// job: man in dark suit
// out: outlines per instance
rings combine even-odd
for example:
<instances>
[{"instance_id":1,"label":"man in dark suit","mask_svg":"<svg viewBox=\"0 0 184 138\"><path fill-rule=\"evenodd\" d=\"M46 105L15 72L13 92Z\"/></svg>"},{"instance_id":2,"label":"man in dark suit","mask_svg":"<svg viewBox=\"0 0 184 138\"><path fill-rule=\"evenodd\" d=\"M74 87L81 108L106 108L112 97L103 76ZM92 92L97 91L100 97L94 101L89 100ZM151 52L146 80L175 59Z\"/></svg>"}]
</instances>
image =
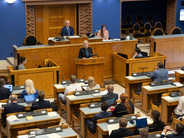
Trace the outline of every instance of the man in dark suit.
<instances>
[{"instance_id":1,"label":"man in dark suit","mask_svg":"<svg viewBox=\"0 0 184 138\"><path fill-rule=\"evenodd\" d=\"M35 110L47 108L50 108L50 101L48 101L44 100L45 94L43 90L40 90L38 93L38 97L39 101L34 103L32 103L31 111L32 109L32 111Z\"/></svg>"},{"instance_id":2,"label":"man in dark suit","mask_svg":"<svg viewBox=\"0 0 184 138\"><path fill-rule=\"evenodd\" d=\"M73 36L74 35L74 31L72 27L70 25L70 21L68 20L66 20L65 23L66 26L62 28L61 33L62 36Z\"/></svg>"},{"instance_id":3,"label":"man in dark suit","mask_svg":"<svg viewBox=\"0 0 184 138\"><path fill-rule=\"evenodd\" d=\"M119 121L119 129L115 130L112 131L109 137L110 138L119 138L131 136L133 135L133 131L126 129L127 123L128 122L126 118L120 118Z\"/></svg>"},{"instance_id":4,"label":"man in dark suit","mask_svg":"<svg viewBox=\"0 0 184 138\"><path fill-rule=\"evenodd\" d=\"M180 123L178 123L177 125L176 123L176 128L174 129L174 133L172 134L166 135L166 138L184 138L184 132L183 134L184 129L184 125ZM165 126L163 132L161 134L161 138L164 138L167 131L172 131L172 128L168 126Z\"/></svg>"},{"instance_id":5,"label":"man in dark suit","mask_svg":"<svg viewBox=\"0 0 184 138\"><path fill-rule=\"evenodd\" d=\"M118 99L118 94L114 93L113 94L114 88L115 87L111 84L109 84L107 88L108 92L107 94L102 96L101 98L101 102L106 101L110 99L115 99L113 98Z\"/></svg>"},{"instance_id":6,"label":"man in dark suit","mask_svg":"<svg viewBox=\"0 0 184 138\"><path fill-rule=\"evenodd\" d=\"M3 122L5 123L6 121L6 115L12 113L20 112L24 112L25 111L25 107L21 105L18 105L17 102L18 98L17 100L17 95L10 95L9 98L11 102L11 105L9 105L5 106L4 111L2 115Z\"/></svg>"},{"instance_id":7,"label":"man in dark suit","mask_svg":"<svg viewBox=\"0 0 184 138\"><path fill-rule=\"evenodd\" d=\"M93 54L92 50L93 49L89 47L89 43L86 39L83 43L83 48L81 48L79 52L79 56L77 56L81 59L91 58L93 57L89 54Z\"/></svg>"},{"instance_id":8,"label":"man in dark suit","mask_svg":"<svg viewBox=\"0 0 184 138\"><path fill-rule=\"evenodd\" d=\"M92 130L90 132L94 134L96 131L96 127L97 121L98 119L107 118L112 116L112 113L110 112L106 112L109 106L108 106L107 102L103 102L101 105L101 110L103 110L99 113L95 114L93 118L92 119L92 123L90 120L86 120L85 124L87 125L85 126L89 125Z\"/></svg>"},{"instance_id":9,"label":"man in dark suit","mask_svg":"<svg viewBox=\"0 0 184 138\"><path fill-rule=\"evenodd\" d=\"M164 66L163 63L159 62L157 65L156 70L152 73L150 77L154 80L153 81L159 82L160 81L169 79L168 78L168 70L167 69L163 69Z\"/></svg>"},{"instance_id":10,"label":"man in dark suit","mask_svg":"<svg viewBox=\"0 0 184 138\"><path fill-rule=\"evenodd\" d=\"M11 94L10 90L8 88L4 88L5 83L5 79L4 78L0 78L0 100L7 99L9 99L9 97Z\"/></svg>"}]
</instances>

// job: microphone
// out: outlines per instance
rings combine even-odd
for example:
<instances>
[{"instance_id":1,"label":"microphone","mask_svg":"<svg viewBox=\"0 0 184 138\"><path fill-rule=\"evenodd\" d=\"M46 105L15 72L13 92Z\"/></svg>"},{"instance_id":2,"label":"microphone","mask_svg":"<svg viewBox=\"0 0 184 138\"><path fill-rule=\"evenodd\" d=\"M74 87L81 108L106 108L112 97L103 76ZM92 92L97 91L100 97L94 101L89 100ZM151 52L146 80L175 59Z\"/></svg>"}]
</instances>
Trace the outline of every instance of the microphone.
<instances>
[{"instance_id":1,"label":"microphone","mask_svg":"<svg viewBox=\"0 0 184 138\"><path fill-rule=\"evenodd\" d=\"M96 48L94 48L95 51L97 55L97 58L99 58Z\"/></svg>"}]
</instances>

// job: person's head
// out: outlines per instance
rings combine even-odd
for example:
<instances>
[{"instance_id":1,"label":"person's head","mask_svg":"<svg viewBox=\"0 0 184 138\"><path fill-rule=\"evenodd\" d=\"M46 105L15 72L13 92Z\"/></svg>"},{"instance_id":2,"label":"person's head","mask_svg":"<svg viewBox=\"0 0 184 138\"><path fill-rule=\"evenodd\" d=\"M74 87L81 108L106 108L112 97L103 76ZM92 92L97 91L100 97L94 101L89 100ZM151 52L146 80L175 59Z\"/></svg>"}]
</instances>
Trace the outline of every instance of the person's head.
<instances>
[{"instance_id":1,"label":"person's head","mask_svg":"<svg viewBox=\"0 0 184 138\"><path fill-rule=\"evenodd\" d=\"M89 44L88 40L86 40L83 42L83 46L86 50L89 46Z\"/></svg>"},{"instance_id":2,"label":"person's head","mask_svg":"<svg viewBox=\"0 0 184 138\"><path fill-rule=\"evenodd\" d=\"M105 100L104 102L102 102L101 106L101 110L105 112L106 112L109 106Z\"/></svg>"},{"instance_id":3,"label":"person's head","mask_svg":"<svg viewBox=\"0 0 184 138\"><path fill-rule=\"evenodd\" d=\"M110 83L107 87L108 92L113 92L114 90L114 86L111 84Z\"/></svg>"},{"instance_id":4,"label":"person's head","mask_svg":"<svg viewBox=\"0 0 184 138\"><path fill-rule=\"evenodd\" d=\"M157 65L156 69L158 70L162 68L163 68L164 64L163 66L163 63L159 62Z\"/></svg>"},{"instance_id":5,"label":"person's head","mask_svg":"<svg viewBox=\"0 0 184 138\"><path fill-rule=\"evenodd\" d=\"M5 79L4 78L0 78L0 86L4 86L5 84Z\"/></svg>"},{"instance_id":6,"label":"person's head","mask_svg":"<svg viewBox=\"0 0 184 138\"><path fill-rule=\"evenodd\" d=\"M104 32L106 29L106 25L104 23L101 27L101 36L103 37L104 36Z\"/></svg>"},{"instance_id":7,"label":"person's head","mask_svg":"<svg viewBox=\"0 0 184 138\"><path fill-rule=\"evenodd\" d=\"M88 79L88 84L89 88L92 88L96 86L96 84L94 79L91 75Z\"/></svg>"},{"instance_id":8,"label":"person's head","mask_svg":"<svg viewBox=\"0 0 184 138\"><path fill-rule=\"evenodd\" d=\"M26 64L26 58L25 57L21 57L21 62L22 64Z\"/></svg>"},{"instance_id":9,"label":"person's head","mask_svg":"<svg viewBox=\"0 0 184 138\"><path fill-rule=\"evenodd\" d=\"M182 88L181 88L179 92L180 96L184 96L184 87Z\"/></svg>"},{"instance_id":10,"label":"person's head","mask_svg":"<svg viewBox=\"0 0 184 138\"><path fill-rule=\"evenodd\" d=\"M77 79L75 75L71 75L70 78L70 80L72 84L76 83Z\"/></svg>"},{"instance_id":11,"label":"person's head","mask_svg":"<svg viewBox=\"0 0 184 138\"><path fill-rule=\"evenodd\" d=\"M137 47L135 50L135 52L136 54L140 54L141 52L140 48Z\"/></svg>"},{"instance_id":12,"label":"person's head","mask_svg":"<svg viewBox=\"0 0 184 138\"><path fill-rule=\"evenodd\" d=\"M10 95L9 98L12 104L13 103L17 103L18 100L17 95Z\"/></svg>"},{"instance_id":13,"label":"person's head","mask_svg":"<svg viewBox=\"0 0 184 138\"><path fill-rule=\"evenodd\" d=\"M176 124L175 132L176 131L178 133L182 133L184 130L184 125L181 123L180 123Z\"/></svg>"},{"instance_id":14,"label":"person's head","mask_svg":"<svg viewBox=\"0 0 184 138\"><path fill-rule=\"evenodd\" d=\"M126 128L127 124L127 122L128 122L126 118L120 118L119 121L119 127Z\"/></svg>"},{"instance_id":15,"label":"person's head","mask_svg":"<svg viewBox=\"0 0 184 138\"><path fill-rule=\"evenodd\" d=\"M122 93L120 96L120 100L124 103L127 109L128 114L129 113L132 113L132 111L131 107L129 103L128 96L126 93Z\"/></svg>"},{"instance_id":16,"label":"person's head","mask_svg":"<svg viewBox=\"0 0 184 138\"><path fill-rule=\"evenodd\" d=\"M70 22L71 21L67 20L66 19L65 24L68 28L70 26Z\"/></svg>"},{"instance_id":17,"label":"person's head","mask_svg":"<svg viewBox=\"0 0 184 138\"><path fill-rule=\"evenodd\" d=\"M151 114L151 116L154 122L155 121L160 121L160 112L155 110L153 110Z\"/></svg>"},{"instance_id":18,"label":"person's head","mask_svg":"<svg viewBox=\"0 0 184 138\"><path fill-rule=\"evenodd\" d=\"M149 134L148 129L144 128L141 128L139 132L140 132L140 137L143 138L148 138Z\"/></svg>"},{"instance_id":19,"label":"person's head","mask_svg":"<svg viewBox=\"0 0 184 138\"><path fill-rule=\"evenodd\" d=\"M43 90L39 90L41 91L38 91L38 97L39 101L44 100L45 96L45 92Z\"/></svg>"},{"instance_id":20,"label":"person's head","mask_svg":"<svg viewBox=\"0 0 184 138\"><path fill-rule=\"evenodd\" d=\"M31 79L27 79L25 82L25 88L28 95L34 94L36 91L35 90L33 81Z\"/></svg>"}]
</instances>

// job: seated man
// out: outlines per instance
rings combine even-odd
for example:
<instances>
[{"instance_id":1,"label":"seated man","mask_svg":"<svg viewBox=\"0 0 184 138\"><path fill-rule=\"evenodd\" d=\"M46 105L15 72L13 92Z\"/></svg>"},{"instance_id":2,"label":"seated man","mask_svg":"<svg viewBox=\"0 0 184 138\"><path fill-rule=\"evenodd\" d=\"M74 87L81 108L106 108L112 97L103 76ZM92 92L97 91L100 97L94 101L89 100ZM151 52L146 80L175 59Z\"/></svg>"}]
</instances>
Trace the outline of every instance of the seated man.
<instances>
[{"instance_id":1,"label":"seated man","mask_svg":"<svg viewBox=\"0 0 184 138\"><path fill-rule=\"evenodd\" d=\"M144 128L141 128L140 131L140 138L148 138L149 134L148 129Z\"/></svg>"},{"instance_id":2,"label":"seated man","mask_svg":"<svg viewBox=\"0 0 184 138\"><path fill-rule=\"evenodd\" d=\"M184 132L183 134L184 129L184 125L180 123L179 123L177 124L176 125L176 129L175 127L174 132L175 133L166 135L167 131L172 131L172 128L168 126L165 126L163 132L161 134L161 138L165 138L163 137L170 138L184 138Z\"/></svg>"},{"instance_id":3,"label":"seated man","mask_svg":"<svg viewBox=\"0 0 184 138\"><path fill-rule=\"evenodd\" d=\"M6 115L12 113L20 112L24 112L25 111L25 107L23 105L19 105L17 104L18 98L17 100L17 95L10 95L9 98L11 102L11 105L9 105L5 106L4 111L2 115L3 122L5 123L6 121Z\"/></svg>"},{"instance_id":4,"label":"seated man","mask_svg":"<svg viewBox=\"0 0 184 138\"><path fill-rule=\"evenodd\" d=\"M70 21L68 20L66 20L65 23L66 26L62 28L61 32L62 34L60 35L65 36L73 36L74 35L74 31L72 27L70 25Z\"/></svg>"},{"instance_id":5,"label":"seated man","mask_svg":"<svg viewBox=\"0 0 184 138\"><path fill-rule=\"evenodd\" d=\"M163 80L167 80L168 78L168 70L167 69L163 69L163 63L159 62L157 65L156 69L158 70L156 70L152 73L150 77L154 80L153 81L159 82Z\"/></svg>"},{"instance_id":6,"label":"seated man","mask_svg":"<svg viewBox=\"0 0 184 138\"><path fill-rule=\"evenodd\" d=\"M120 118L119 121L119 129L115 130L112 131L109 137L110 138L121 138L131 136L133 135L133 131L126 129L127 123L128 122L126 118Z\"/></svg>"},{"instance_id":7,"label":"seated man","mask_svg":"<svg viewBox=\"0 0 184 138\"><path fill-rule=\"evenodd\" d=\"M85 126L89 125L91 129L93 129L91 132L91 133L95 133L96 131L96 127L97 121L98 119L107 118L112 116L112 113L110 112L106 112L109 106L108 105L106 101L104 101L101 105L101 110L103 110L99 113L95 114L93 118L92 119L92 123L90 120L86 120L85 124L87 125Z\"/></svg>"},{"instance_id":8,"label":"seated man","mask_svg":"<svg viewBox=\"0 0 184 138\"><path fill-rule=\"evenodd\" d=\"M118 99L118 94L114 93L113 94L114 88L115 87L111 84L109 84L107 88L108 92L107 94L102 96L101 98L101 102L106 101L110 99L114 99L112 98Z\"/></svg>"},{"instance_id":9,"label":"seated man","mask_svg":"<svg viewBox=\"0 0 184 138\"><path fill-rule=\"evenodd\" d=\"M62 93L58 94L58 100L61 99L63 103L66 103L66 97L68 92L77 91L82 91L82 89L80 85L76 83L77 80L75 75L71 75L70 77L71 85L66 87L64 94L64 96Z\"/></svg>"},{"instance_id":10,"label":"seated man","mask_svg":"<svg viewBox=\"0 0 184 138\"><path fill-rule=\"evenodd\" d=\"M0 78L0 100L7 99L9 99L9 97L11 94L10 90L9 89L4 87L5 83L5 79L4 78Z\"/></svg>"},{"instance_id":11,"label":"seated man","mask_svg":"<svg viewBox=\"0 0 184 138\"><path fill-rule=\"evenodd\" d=\"M45 96L45 94L43 90L40 90L38 93L38 97L39 101L34 103L32 103L31 111L32 109L32 111L35 110L47 108L50 108L50 101L44 100Z\"/></svg>"}]
</instances>

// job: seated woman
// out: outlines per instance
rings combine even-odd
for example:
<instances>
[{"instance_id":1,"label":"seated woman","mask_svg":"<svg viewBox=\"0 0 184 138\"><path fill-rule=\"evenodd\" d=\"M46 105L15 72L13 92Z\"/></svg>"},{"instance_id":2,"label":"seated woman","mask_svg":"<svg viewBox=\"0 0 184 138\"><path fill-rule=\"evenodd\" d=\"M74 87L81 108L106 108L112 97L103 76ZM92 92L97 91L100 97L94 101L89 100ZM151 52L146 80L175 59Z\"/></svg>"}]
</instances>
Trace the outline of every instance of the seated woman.
<instances>
[{"instance_id":1,"label":"seated woman","mask_svg":"<svg viewBox=\"0 0 184 138\"><path fill-rule=\"evenodd\" d=\"M138 47L135 49L135 53L133 57L131 58L134 59L136 58L134 57L143 57L142 53L141 55L141 51Z\"/></svg>"},{"instance_id":2,"label":"seated woman","mask_svg":"<svg viewBox=\"0 0 184 138\"><path fill-rule=\"evenodd\" d=\"M101 27L101 30L99 30L97 36L99 37L104 39L102 40L108 40L109 38L109 33L107 29L106 31L106 25L104 23Z\"/></svg>"},{"instance_id":3,"label":"seated woman","mask_svg":"<svg viewBox=\"0 0 184 138\"><path fill-rule=\"evenodd\" d=\"M100 88L99 84L96 84L94 78L92 76L88 78L88 85L87 90L98 89Z\"/></svg>"},{"instance_id":4,"label":"seated woman","mask_svg":"<svg viewBox=\"0 0 184 138\"><path fill-rule=\"evenodd\" d=\"M79 52L79 56L77 56L81 59L84 59L91 58L93 57L89 54L93 54L92 50L93 49L89 47L89 43L86 39L83 43L83 48L81 48Z\"/></svg>"},{"instance_id":5,"label":"seated woman","mask_svg":"<svg viewBox=\"0 0 184 138\"><path fill-rule=\"evenodd\" d=\"M126 93L122 93L120 96L121 103L116 106L113 112L113 114L117 117L122 117L124 115L130 114L134 114L134 106L130 100L128 100L128 95Z\"/></svg>"},{"instance_id":6,"label":"seated woman","mask_svg":"<svg viewBox=\"0 0 184 138\"><path fill-rule=\"evenodd\" d=\"M21 57L20 62L21 62L18 67L18 70L21 70L26 69L24 65L25 63L26 65L26 58L25 57Z\"/></svg>"},{"instance_id":7,"label":"seated woman","mask_svg":"<svg viewBox=\"0 0 184 138\"><path fill-rule=\"evenodd\" d=\"M162 131L164 129L165 125L165 123L164 122L160 120L160 112L155 110L153 112L152 110L151 117L153 120L153 124L149 126L149 132L160 131Z\"/></svg>"},{"instance_id":8,"label":"seated woman","mask_svg":"<svg viewBox=\"0 0 184 138\"><path fill-rule=\"evenodd\" d=\"M184 88L181 88L179 92L179 93L181 97L179 99L179 105L175 108L174 112L176 117L177 118L184 115Z\"/></svg>"},{"instance_id":9,"label":"seated woman","mask_svg":"<svg viewBox=\"0 0 184 138\"><path fill-rule=\"evenodd\" d=\"M34 94L37 100L38 98L38 92L34 87L33 81L31 79L27 79L25 82L25 90L22 91L20 98L24 98L24 95L30 95Z\"/></svg>"}]
</instances>

